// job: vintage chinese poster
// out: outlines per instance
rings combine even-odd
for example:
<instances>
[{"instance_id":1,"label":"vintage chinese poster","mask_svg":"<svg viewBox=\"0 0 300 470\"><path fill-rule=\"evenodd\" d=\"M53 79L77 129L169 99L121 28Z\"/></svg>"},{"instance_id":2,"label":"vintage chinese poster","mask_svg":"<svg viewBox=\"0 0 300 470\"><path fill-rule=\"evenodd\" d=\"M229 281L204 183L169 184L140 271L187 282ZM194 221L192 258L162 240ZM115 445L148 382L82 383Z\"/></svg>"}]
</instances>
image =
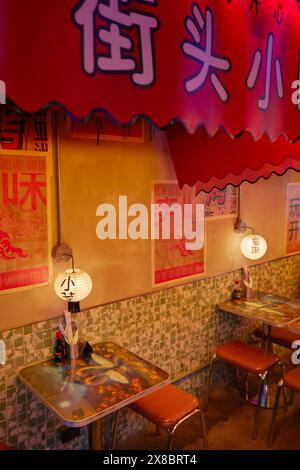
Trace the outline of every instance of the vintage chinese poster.
<instances>
[{"instance_id":1,"label":"vintage chinese poster","mask_svg":"<svg viewBox=\"0 0 300 470\"><path fill-rule=\"evenodd\" d=\"M49 277L48 236L47 179L47 154L49 149L47 116L43 114L29 117L20 115L6 107L1 107L0 118L0 239L0 292L12 289L46 283Z\"/></svg>"},{"instance_id":2,"label":"vintage chinese poster","mask_svg":"<svg viewBox=\"0 0 300 470\"><path fill-rule=\"evenodd\" d=\"M293 253L300 252L300 232L299 234L300 226L300 183L289 183L287 186L287 254L291 254Z\"/></svg>"},{"instance_id":3,"label":"vintage chinese poster","mask_svg":"<svg viewBox=\"0 0 300 470\"><path fill-rule=\"evenodd\" d=\"M42 112L30 115L17 112L12 106L6 105L8 106L0 106L0 151L4 151L7 153L18 151L26 152L30 153L35 152L39 152L46 153L50 151L49 126L49 120L46 112Z\"/></svg>"},{"instance_id":4,"label":"vintage chinese poster","mask_svg":"<svg viewBox=\"0 0 300 470\"><path fill-rule=\"evenodd\" d=\"M215 218L227 216L227 217L236 216L237 210L237 189L229 184L225 189L221 190L215 188L211 192L207 194L203 192L199 193L200 201L204 204L205 208L205 217L211 218Z\"/></svg>"},{"instance_id":5,"label":"vintage chinese poster","mask_svg":"<svg viewBox=\"0 0 300 470\"><path fill-rule=\"evenodd\" d=\"M187 238L184 229L182 231L182 236L179 240L174 237L175 221L172 212L162 210L159 219L159 223L160 235L164 219L170 216L171 235L169 239L164 239L160 238L152 241L152 257L154 276L154 285L158 285L169 282L199 275L205 273L205 249L203 244L201 249L194 250L187 247ZM199 196L195 196L195 188L185 187L182 191L178 186L177 182L162 182L153 184L153 204L161 206L170 207L174 205L179 205L182 210L182 228L185 223L185 218L190 216L185 212L184 205L192 205L192 224L195 229L196 204L202 204ZM204 235L204 218L203 220L203 237Z\"/></svg>"}]
</instances>

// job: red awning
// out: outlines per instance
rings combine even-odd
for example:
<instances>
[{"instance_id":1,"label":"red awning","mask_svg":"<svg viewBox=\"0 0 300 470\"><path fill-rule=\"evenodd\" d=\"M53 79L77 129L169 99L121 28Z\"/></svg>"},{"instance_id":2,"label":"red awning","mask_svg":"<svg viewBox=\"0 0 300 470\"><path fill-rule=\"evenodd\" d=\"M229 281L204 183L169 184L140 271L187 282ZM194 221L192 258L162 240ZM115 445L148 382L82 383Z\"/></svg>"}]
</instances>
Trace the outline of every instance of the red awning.
<instances>
[{"instance_id":1,"label":"red awning","mask_svg":"<svg viewBox=\"0 0 300 470\"><path fill-rule=\"evenodd\" d=\"M6 87L7 96L24 112L34 112L46 106L55 104L64 108L75 118L85 118L95 112L107 112L118 124L133 123L139 115L162 128L179 120L192 137L182 131L177 136L178 124L167 132L180 184L192 184L200 179L205 189L230 183L237 185L243 180L255 181L260 176L267 177L273 172L281 174L289 167L299 169L298 144L290 145L284 140L296 141L300 136L300 107L296 80L300 79L300 2L296 0L241 1L209 0L204 1L184 0L42 0L0 0L0 100ZM235 137L244 133L238 140L231 140L228 136ZM210 141L207 134L217 136Z\"/></svg>"},{"instance_id":2,"label":"red awning","mask_svg":"<svg viewBox=\"0 0 300 470\"><path fill-rule=\"evenodd\" d=\"M27 112L36 111L50 103L59 103L77 118L84 118L94 110L104 110L120 123L128 123L137 116L145 116L157 126L164 127L174 120L180 120L189 131L193 132L202 124L212 136L221 126L233 137L247 128L256 140L266 132L273 141L281 132L294 141L300 134L300 110L292 101L292 83L299 78L300 16L300 3L295 0L242 1L209 0L198 2L191 0L42 0L0 0L0 80L5 81L7 94L19 108Z\"/></svg>"},{"instance_id":3,"label":"red awning","mask_svg":"<svg viewBox=\"0 0 300 470\"><path fill-rule=\"evenodd\" d=\"M180 188L187 184L191 186L196 185L197 192L201 191L210 192L214 187L222 189L229 184L237 186L246 181L253 183L262 177L266 179L273 174L282 175L290 168L300 171L300 141L294 144L288 143L284 136L279 137L275 143L271 143L267 136L262 137L259 141L254 141L252 136L248 132L244 132L239 138L231 139L224 130L220 130L213 138L209 137L205 129L200 129L192 135L187 133L180 123L170 127L167 131L167 136L170 150Z\"/></svg>"}]
</instances>

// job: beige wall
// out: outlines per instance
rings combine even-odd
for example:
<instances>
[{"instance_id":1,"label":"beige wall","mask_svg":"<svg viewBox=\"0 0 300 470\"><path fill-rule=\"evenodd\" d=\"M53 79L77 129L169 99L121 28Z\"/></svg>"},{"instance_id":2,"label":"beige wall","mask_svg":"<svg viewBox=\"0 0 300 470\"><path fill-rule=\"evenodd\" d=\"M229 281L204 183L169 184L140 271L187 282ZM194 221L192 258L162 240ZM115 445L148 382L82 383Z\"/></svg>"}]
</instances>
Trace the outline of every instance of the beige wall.
<instances>
[{"instance_id":1,"label":"beige wall","mask_svg":"<svg viewBox=\"0 0 300 470\"><path fill-rule=\"evenodd\" d=\"M73 247L76 264L91 274L94 285L92 293L81 305L85 308L151 291L151 241L111 240L100 241L96 236L96 209L99 204L107 202L117 204L119 195L127 195L129 204L137 202L149 205L151 201L151 181L175 179L174 169L168 151L164 133L156 132L154 141L145 144L135 143L118 143L106 142L97 146L95 141L85 141L66 138L61 131L60 149L61 157L63 239ZM284 256L286 232L285 225L286 186L288 181L300 181L300 175L291 171L283 177L272 176L268 181L261 181L253 185L244 183L241 190L241 208L243 218L268 240L268 251L262 262ZM2 329L55 317L63 311L64 303L58 299L53 290L52 284L23 291L0 295L0 329ZM239 250L240 236L233 232L234 218L206 222L206 276L230 271L241 267L247 262ZM53 235L52 245L56 244L55 207L55 195L53 187L52 227ZM53 275L64 269L65 265L55 265Z\"/></svg>"}]
</instances>

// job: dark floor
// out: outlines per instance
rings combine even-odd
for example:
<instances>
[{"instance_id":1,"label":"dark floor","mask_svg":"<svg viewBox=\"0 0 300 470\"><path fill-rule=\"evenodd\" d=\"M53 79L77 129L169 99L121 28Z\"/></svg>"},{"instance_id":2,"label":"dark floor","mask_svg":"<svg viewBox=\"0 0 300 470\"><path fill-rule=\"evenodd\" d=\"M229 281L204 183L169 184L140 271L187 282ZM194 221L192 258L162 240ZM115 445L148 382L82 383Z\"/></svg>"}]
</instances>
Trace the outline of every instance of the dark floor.
<instances>
[{"instance_id":1,"label":"dark floor","mask_svg":"<svg viewBox=\"0 0 300 470\"><path fill-rule=\"evenodd\" d=\"M251 439L255 407L246 402L239 391L232 385L216 390L212 395L207 413L205 413L208 431L209 450L256 450L269 449L266 442L272 414L272 410L263 410L261 414L259 433L256 442ZM300 450L300 396L295 396L294 405L290 406L286 414L281 408L278 416L277 433L273 449L290 450ZM144 449L151 450L166 449L167 435L162 431L160 436L155 435L154 425L150 425L147 429L116 446L116 448L133 450ZM175 439L174 448L180 450L189 450L202 449L202 443L199 417L195 416L185 423L178 429Z\"/></svg>"}]
</instances>

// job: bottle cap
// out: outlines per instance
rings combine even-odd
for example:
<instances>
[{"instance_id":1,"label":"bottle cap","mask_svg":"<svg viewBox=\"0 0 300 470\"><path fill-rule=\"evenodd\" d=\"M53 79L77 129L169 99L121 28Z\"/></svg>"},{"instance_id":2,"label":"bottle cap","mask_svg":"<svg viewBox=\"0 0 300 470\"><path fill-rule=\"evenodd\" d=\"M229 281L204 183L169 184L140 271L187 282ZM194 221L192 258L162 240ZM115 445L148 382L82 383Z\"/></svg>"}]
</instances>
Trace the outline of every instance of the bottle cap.
<instances>
[{"instance_id":1,"label":"bottle cap","mask_svg":"<svg viewBox=\"0 0 300 470\"><path fill-rule=\"evenodd\" d=\"M56 338L58 339L62 339L62 333L59 331L57 331L56 334Z\"/></svg>"}]
</instances>

